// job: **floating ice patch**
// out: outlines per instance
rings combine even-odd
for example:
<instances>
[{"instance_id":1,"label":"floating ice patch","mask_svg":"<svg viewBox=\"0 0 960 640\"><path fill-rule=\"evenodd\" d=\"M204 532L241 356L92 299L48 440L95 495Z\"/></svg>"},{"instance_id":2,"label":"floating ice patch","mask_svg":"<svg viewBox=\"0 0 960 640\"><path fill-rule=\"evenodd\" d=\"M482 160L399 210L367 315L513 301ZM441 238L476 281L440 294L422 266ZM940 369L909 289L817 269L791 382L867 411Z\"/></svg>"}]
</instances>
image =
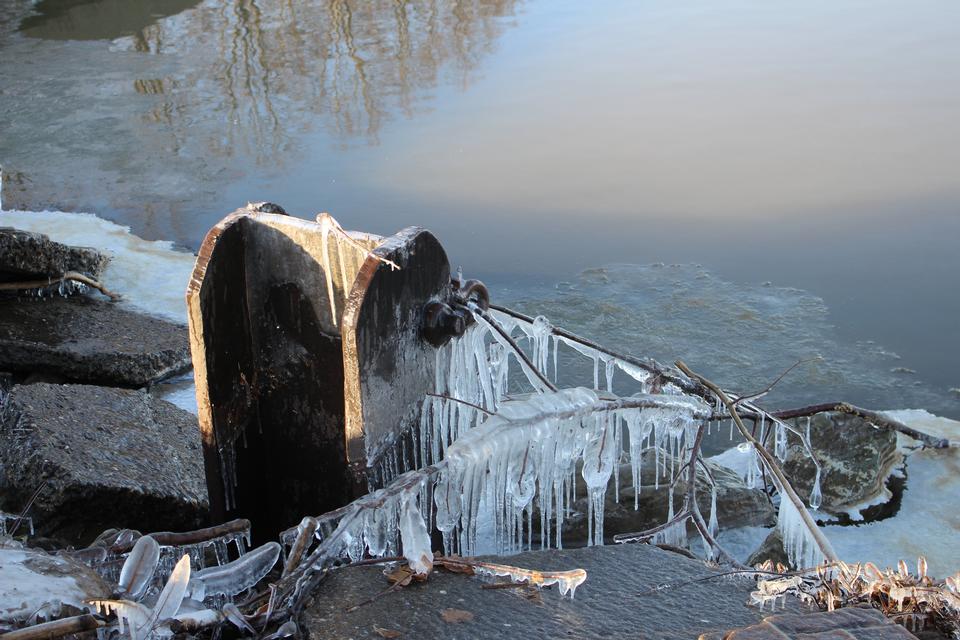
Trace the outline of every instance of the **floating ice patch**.
<instances>
[{"instance_id":1,"label":"floating ice patch","mask_svg":"<svg viewBox=\"0 0 960 640\"><path fill-rule=\"evenodd\" d=\"M956 399L917 383L905 384L903 375L889 371L902 363L897 355L876 345L854 344L840 336L830 321L828 308L822 299L801 289L726 282L698 265L613 265L584 271L572 281L560 283L556 287L519 290L514 286L505 287L494 301L534 316L542 314L555 324L620 352L672 362L680 358L726 388L744 392L760 390L794 362L822 355L824 360L802 364L763 400L764 407L800 406L828 400L842 400L865 406L921 406L946 415L957 410ZM603 373L560 350L560 386L595 386L594 380L603 381Z\"/></svg>"},{"instance_id":2,"label":"floating ice patch","mask_svg":"<svg viewBox=\"0 0 960 640\"><path fill-rule=\"evenodd\" d=\"M899 559L911 561L922 555L927 558L930 574L940 577L950 575L960 569L960 554L957 547L957 538L960 531L960 520L956 506L956 496L960 494L960 453L955 449L917 451L907 458L907 483L900 509L895 517L859 526L830 526L823 529L839 556L847 562L871 561L881 567L895 567Z\"/></svg>"},{"instance_id":3,"label":"floating ice patch","mask_svg":"<svg viewBox=\"0 0 960 640\"><path fill-rule=\"evenodd\" d=\"M12 210L0 212L0 225L45 234L55 241L71 245L92 247L111 256L111 260L101 278L107 288L123 295L123 303L145 313L180 323L186 323L185 291L196 259L192 254L175 249L172 243L165 241L146 241L132 234L129 228L108 221L91 214L48 211L36 212Z\"/></svg>"}]
</instances>

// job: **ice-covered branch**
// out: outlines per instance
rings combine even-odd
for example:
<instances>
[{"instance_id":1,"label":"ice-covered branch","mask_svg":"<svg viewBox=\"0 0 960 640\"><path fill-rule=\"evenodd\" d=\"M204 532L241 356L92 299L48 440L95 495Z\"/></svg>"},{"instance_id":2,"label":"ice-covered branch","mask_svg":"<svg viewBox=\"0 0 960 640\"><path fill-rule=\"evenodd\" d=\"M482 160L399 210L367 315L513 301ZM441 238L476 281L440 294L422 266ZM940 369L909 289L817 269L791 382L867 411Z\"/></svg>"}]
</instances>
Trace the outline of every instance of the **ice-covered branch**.
<instances>
[{"instance_id":1,"label":"ice-covered branch","mask_svg":"<svg viewBox=\"0 0 960 640\"><path fill-rule=\"evenodd\" d=\"M799 566L818 564L817 557L832 561L839 560L831 544L817 526L775 459L759 441L744 426L733 400L717 385L692 371L681 361L677 361L676 366L687 375L695 379L712 391L728 410L742 436L752 445L765 466L774 477L781 495L780 511L778 519L778 525L784 540L784 545L793 562Z\"/></svg>"},{"instance_id":2,"label":"ice-covered branch","mask_svg":"<svg viewBox=\"0 0 960 640\"><path fill-rule=\"evenodd\" d=\"M948 439L930 436L880 412L869 410L844 402L829 402L792 409L770 412L774 417L784 420L794 418L811 416L824 412L837 412L857 416L878 427L902 433L930 448L947 448L951 445Z\"/></svg>"},{"instance_id":3,"label":"ice-covered branch","mask_svg":"<svg viewBox=\"0 0 960 640\"><path fill-rule=\"evenodd\" d=\"M114 301L121 300L121 295L111 291L96 279L81 273L72 271L68 271L58 278L52 278L44 280L38 280L14 282L6 282L0 283L0 291L20 291L34 289L46 289L56 284L64 285L69 282L76 283L93 288L97 290Z\"/></svg>"}]
</instances>

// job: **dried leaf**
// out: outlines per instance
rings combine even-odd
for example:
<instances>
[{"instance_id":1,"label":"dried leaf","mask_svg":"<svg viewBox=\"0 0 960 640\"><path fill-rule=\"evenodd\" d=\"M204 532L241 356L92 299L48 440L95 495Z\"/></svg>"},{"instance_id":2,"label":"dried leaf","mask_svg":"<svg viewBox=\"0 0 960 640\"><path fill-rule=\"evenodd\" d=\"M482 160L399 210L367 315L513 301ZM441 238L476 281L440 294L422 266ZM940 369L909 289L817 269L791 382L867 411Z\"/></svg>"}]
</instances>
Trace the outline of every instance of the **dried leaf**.
<instances>
[{"instance_id":1,"label":"dried leaf","mask_svg":"<svg viewBox=\"0 0 960 640\"><path fill-rule=\"evenodd\" d=\"M389 639L393 639L401 637L401 632L396 630L390 629L382 628L374 624L373 629L376 634L383 638Z\"/></svg>"},{"instance_id":2,"label":"dried leaf","mask_svg":"<svg viewBox=\"0 0 960 640\"><path fill-rule=\"evenodd\" d=\"M384 572L388 580L391 584L403 587L409 585L413 578L414 573L407 565L403 565L390 572Z\"/></svg>"},{"instance_id":3,"label":"dried leaf","mask_svg":"<svg viewBox=\"0 0 960 640\"><path fill-rule=\"evenodd\" d=\"M441 611L441 616L444 621L448 623L454 624L468 622L474 619L474 614L465 610L453 609L448 608Z\"/></svg>"},{"instance_id":4,"label":"dried leaf","mask_svg":"<svg viewBox=\"0 0 960 640\"><path fill-rule=\"evenodd\" d=\"M447 571L454 573L470 575L474 575L474 569L470 564L463 562L459 562L455 560L446 558L437 558L436 561L438 565Z\"/></svg>"}]
</instances>

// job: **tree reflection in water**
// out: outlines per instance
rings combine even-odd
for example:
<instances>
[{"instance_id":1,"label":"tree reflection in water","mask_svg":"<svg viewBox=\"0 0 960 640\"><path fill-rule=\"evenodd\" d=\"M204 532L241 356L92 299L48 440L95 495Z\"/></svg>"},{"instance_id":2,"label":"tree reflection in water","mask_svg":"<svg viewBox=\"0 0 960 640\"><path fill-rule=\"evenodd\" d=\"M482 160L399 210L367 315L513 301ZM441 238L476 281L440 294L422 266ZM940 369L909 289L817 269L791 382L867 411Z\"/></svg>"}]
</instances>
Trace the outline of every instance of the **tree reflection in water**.
<instances>
[{"instance_id":1,"label":"tree reflection in water","mask_svg":"<svg viewBox=\"0 0 960 640\"><path fill-rule=\"evenodd\" d=\"M342 146L358 139L375 143L381 128L394 112L410 117L422 106L424 94L446 80L466 86L484 54L488 53L517 5L515 0L441 2L437 0L417 3L395 0L300 2L293 0L210 0L183 14L145 27L139 34L119 41L121 47L148 54L173 53L190 61L180 77L138 79L134 85L138 93L163 94L164 99L149 112L146 120L168 127L178 149L197 137L196 121L214 118L220 123L205 130L207 151L228 157L240 152L256 157L261 162L279 163L299 134L321 123Z\"/></svg>"}]
</instances>

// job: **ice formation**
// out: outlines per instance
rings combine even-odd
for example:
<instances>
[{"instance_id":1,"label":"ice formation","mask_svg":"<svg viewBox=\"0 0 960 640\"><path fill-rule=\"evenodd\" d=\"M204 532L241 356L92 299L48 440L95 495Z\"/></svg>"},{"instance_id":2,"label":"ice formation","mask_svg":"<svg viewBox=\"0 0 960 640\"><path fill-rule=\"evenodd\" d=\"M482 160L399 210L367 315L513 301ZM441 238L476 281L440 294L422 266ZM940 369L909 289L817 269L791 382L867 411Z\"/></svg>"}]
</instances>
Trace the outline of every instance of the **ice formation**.
<instances>
[{"instance_id":1,"label":"ice formation","mask_svg":"<svg viewBox=\"0 0 960 640\"><path fill-rule=\"evenodd\" d=\"M189 585L189 593L194 600L202 600L211 596L223 596L230 597L243 592L256 584L272 569L280 555L281 545L276 542L269 542L231 562L203 569L194 573Z\"/></svg>"},{"instance_id":2,"label":"ice formation","mask_svg":"<svg viewBox=\"0 0 960 640\"><path fill-rule=\"evenodd\" d=\"M562 528L576 498L587 495L589 544L604 544L604 499L623 462L628 462L635 485L640 483L643 452L655 450L655 488L667 490L670 520L688 505L674 505L672 487L684 470L680 463L716 409L697 396L682 392L685 381L654 380L652 371L590 346L555 328L543 317L528 321L514 315L475 309L476 319L464 335L437 350L435 389L423 402L420 423L410 439L414 446L383 457L370 472L375 490L347 506L315 519L317 543L302 566L321 568L370 556L395 555L399 549L415 572L427 573L433 561L429 531L440 531L444 554L508 553L534 548L562 547ZM558 350L593 365L593 388L577 387L555 390L542 374L549 371L557 381ZM791 554L816 561L814 548L798 512L789 504L781 509L781 524ZM687 520L681 516L653 536L656 541L686 546ZM778 421L767 424L765 412L747 404L763 418L762 430L772 429L775 453L783 457L789 433L797 433ZM748 444L742 469L751 485L761 483L760 458ZM613 394L617 370L629 376L640 392L626 398ZM714 540L719 530L715 487L704 527ZM303 529L295 526L282 537L286 549L292 548ZM704 542L708 557L714 555L713 546ZM517 344L529 351L517 354Z\"/></svg>"}]
</instances>

